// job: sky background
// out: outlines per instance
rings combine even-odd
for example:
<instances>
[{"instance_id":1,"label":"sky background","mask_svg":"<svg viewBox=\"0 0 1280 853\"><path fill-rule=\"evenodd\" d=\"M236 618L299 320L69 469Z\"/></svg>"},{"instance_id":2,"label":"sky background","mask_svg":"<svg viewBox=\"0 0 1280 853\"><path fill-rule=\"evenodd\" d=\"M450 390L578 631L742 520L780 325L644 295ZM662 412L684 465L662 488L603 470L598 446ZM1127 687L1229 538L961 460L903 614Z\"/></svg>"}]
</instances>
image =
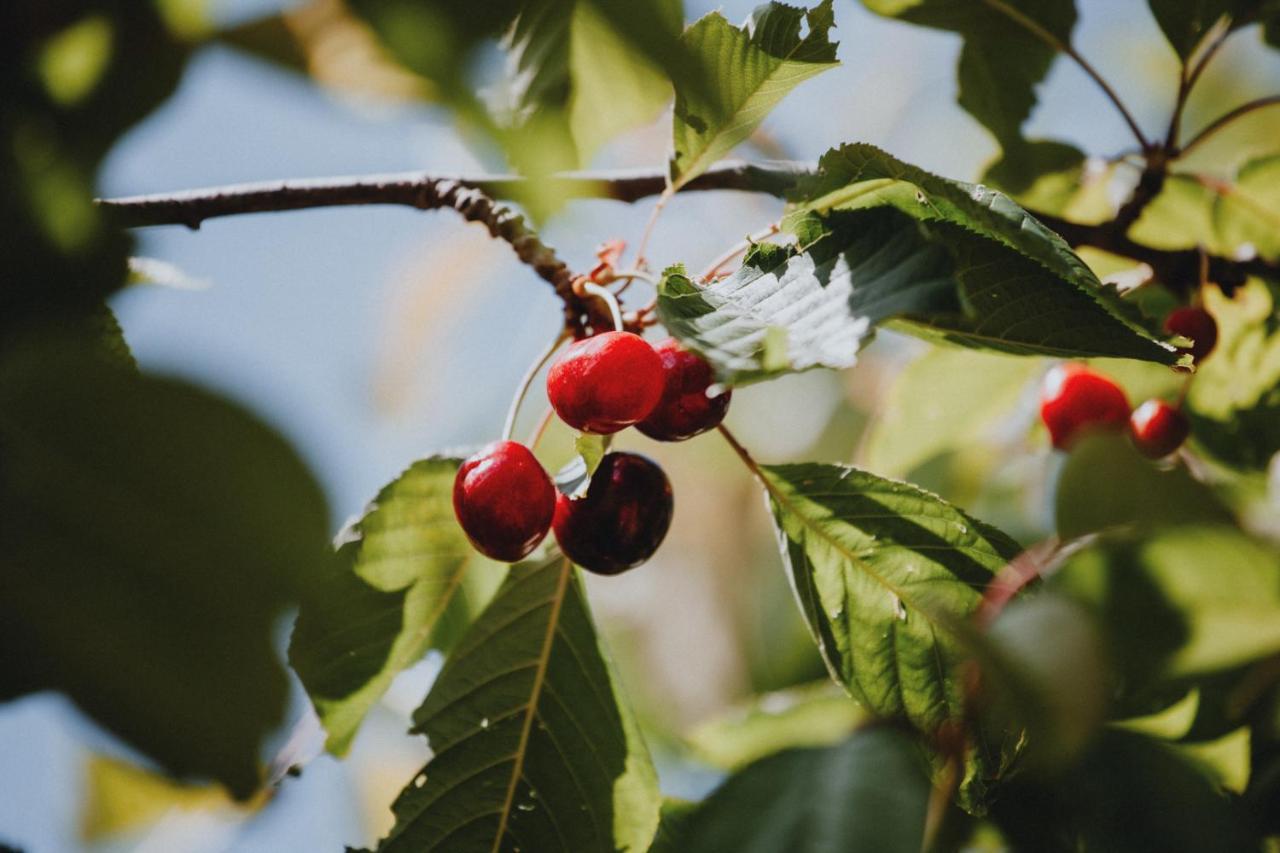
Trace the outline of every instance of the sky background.
<instances>
[{"instance_id":1,"label":"sky background","mask_svg":"<svg viewBox=\"0 0 1280 853\"><path fill-rule=\"evenodd\" d=\"M113 303L141 366L211 387L250 408L284 433L307 459L329 495L335 528L414 459L435 451L496 438L513 388L529 362L555 332L561 311L549 288L500 244L448 213L368 206L209 221L199 232L164 227L139 232L138 254L170 263L208 286L196 291L139 285L119 295ZM449 115L435 108L355 104L229 49L209 47L194 58L175 96L121 141L99 177L103 195L146 193L255 180L410 170L476 173L484 168L456 136ZM720 708L756 679L716 626L727 618L714 606L720 587L693 572L700 554L745 548L737 531L706 524L703 514L740 495L741 477L718 444L659 448L630 437L624 441L659 456L671 475L680 509L669 546L645 572L590 587L597 612L617 647L633 695L663 684L666 695L637 700L669 725L685 725ZM869 141L906 160L950 177L974 180L996 149L988 134L954 104L958 38L873 17L853 0L836 0L841 67L801 86L767 120L763 129L785 156L809 160L842 141ZM349 762L320 758L282 788L276 803L252 820L227 810L172 813L156 827L93 849L177 851L312 851L370 842L391 797L426 756L419 739L404 738L404 715L419 702L434 669L430 662L402 678L359 739ZM88 752L130 755L56 696L38 696L0 707L0 837L36 853L79 850ZM1082 15L1074 42L1115 85L1146 129L1164 126L1177 65L1139 0L1076 0ZM828 429L836 399L861 381L819 372L736 393L731 423L757 456L772 461L805 457ZM650 255L656 267L680 260L697 269L747 234L778 218L777 201L739 194L707 193L675 198L657 227ZM1120 117L1074 65L1059 60L1042 90L1028 134L1068 140L1092 153L1113 154L1133 144ZM595 245L610 237L638 238L652 201L632 206L595 200L574 205L547 226L543 236L575 269L588 267ZM1280 77L1280 56L1245 34L1233 40L1189 112L1188 127L1223 107L1213 101L1214 74L1246 97L1268 92ZM669 128L666 117L603 151L597 166L664 168ZM667 764L664 785L675 793L697 794L715 780L705 772ZM284 5L263 0L214 0L221 20L243 20ZM685 1L688 20L717 7L739 23L754 3ZM749 498L745 522L765 531L757 498ZM875 343L867 362L894 356L894 342ZM733 481L729 493L705 484L722 476ZM290 721L305 707L299 694Z\"/></svg>"}]
</instances>

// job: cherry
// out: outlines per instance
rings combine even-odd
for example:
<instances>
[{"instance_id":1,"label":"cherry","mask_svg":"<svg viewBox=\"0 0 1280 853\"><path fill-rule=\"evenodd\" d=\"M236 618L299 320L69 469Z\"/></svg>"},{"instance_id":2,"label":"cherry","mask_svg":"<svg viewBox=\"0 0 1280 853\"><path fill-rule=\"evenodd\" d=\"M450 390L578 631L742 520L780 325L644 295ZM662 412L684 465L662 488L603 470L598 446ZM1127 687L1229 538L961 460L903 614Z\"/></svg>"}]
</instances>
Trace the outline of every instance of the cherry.
<instances>
[{"instance_id":1,"label":"cherry","mask_svg":"<svg viewBox=\"0 0 1280 853\"><path fill-rule=\"evenodd\" d=\"M712 429L722 421L729 407L732 392L725 390L715 396L708 396L708 388L715 382L711 367L703 358L683 348L672 338L653 346L661 360L665 379L662 397L653 411L636 426L638 430L651 438L661 441L682 441Z\"/></svg>"},{"instance_id":2,"label":"cherry","mask_svg":"<svg viewBox=\"0 0 1280 853\"><path fill-rule=\"evenodd\" d=\"M1130 417L1130 436L1135 446L1143 455L1153 459L1165 457L1181 446L1190 433L1190 425L1185 415L1176 407L1159 399L1150 399L1139 406Z\"/></svg>"},{"instance_id":3,"label":"cherry","mask_svg":"<svg viewBox=\"0 0 1280 853\"><path fill-rule=\"evenodd\" d=\"M585 496L574 500L561 493L557 498L552 528L563 553L576 564L597 574L616 575L645 562L657 549L666 535L672 518L673 502L669 481L660 467L648 458L633 453L613 452L604 456L590 480Z\"/></svg>"},{"instance_id":4,"label":"cherry","mask_svg":"<svg viewBox=\"0 0 1280 853\"><path fill-rule=\"evenodd\" d=\"M1218 335L1218 328L1215 318L1201 307L1183 307L1175 310L1169 314L1165 322L1166 331L1191 339L1194 343L1188 348L1182 348L1182 352L1190 353L1197 363L1209 355L1216 346Z\"/></svg>"},{"instance_id":5,"label":"cherry","mask_svg":"<svg viewBox=\"0 0 1280 853\"><path fill-rule=\"evenodd\" d=\"M611 434L638 422L647 416L657 404L663 393L663 363L651 345L634 333L614 331L598 334L572 344L550 368L547 379L547 391L552 407L564 422L581 431L599 434Z\"/></svg>"},{"instance_id":6,"label":"cherry","mask_svg":"<svg viewBox=\"0 0 1280 853\"><path fill-rule=\"evenodd\" d=\"M1040 415L1049 431L1054 448L1066 449L1082 431L1093 428L1119 430L1128 422L1130 406L1122 389L1107 377L1079 364L1062 364L1053 368L1046 377L1041 396Z\"/></svg>"},{"instance_id":7,"label":"cherry","mask_svg":"<svg viewBox=\"0 0 1280 853\"><path fill-rule=\"evenodd\" d=\"M526 446L513 441L498 441L488 445L462 463L455 477L453 492L453 503L456 517L472 544L487 557L506 562L516 562L531 553L548 532L554 514L556 490L545 470Z\"/></svg>"}]
</instances>

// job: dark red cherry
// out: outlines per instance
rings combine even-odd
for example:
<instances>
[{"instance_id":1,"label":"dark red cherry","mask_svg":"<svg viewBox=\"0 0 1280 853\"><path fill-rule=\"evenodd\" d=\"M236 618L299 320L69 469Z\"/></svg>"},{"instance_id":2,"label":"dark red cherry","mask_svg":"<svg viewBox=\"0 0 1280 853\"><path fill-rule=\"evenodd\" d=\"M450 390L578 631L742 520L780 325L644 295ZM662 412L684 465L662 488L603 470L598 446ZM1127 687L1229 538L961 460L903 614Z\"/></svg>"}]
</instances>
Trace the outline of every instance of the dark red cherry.
<instances>
[{"instance_id":1,"label":"dark red cherry","mask_svg":"<svg viewBox=\"0 0 1280 853\"><path fill-rule=\"evenodd\" d=\"M1109 378L1079 364L1069 363L1056 366L1047 374L1042 391L1040 409L1042 419L1048 429L1054 448L1065 449L1083 432L1091 429L1122 430L1128 422L1130 407L1124 391Z\"/></svg>"},{"instance_id":2,"label":"dark red cherry","mask_svg":"<svg viewBox=\"0 0 1280 853\"><path fill-rule=\"evenodd\" d=\"M1150 399L1139 406L1130 416L1130 436L1135 446L1143 455L1153 459L1167 456L1183 444L1190 432L1190 425L1185 415L1176 407L1158 399Z\"/></svg>"},{"instance_id":3,"label":"dark red cherry","mask_svg":"<svg viewBox=\"0 0 1280 853\"><path fill-rule=\"evenodd\" d=\"M456 474L453 491L453 503L457 519L473 545L482 553L496 560L514 563L531 553L548 532L555 509L556 490L545 470L526 446L512 441L499 441L490 444L463 462Z\"/></svg>"},{"instance_id":4,"label":"dark red cherry","mask_svg":"<svg viewBox=\"0 0 1280 853\"><path fill-rule=\"evenodd\" d=\"M573 343L550 368L547 379L547 392L552 406L563 421L578 430L598 434L611 434L638 422L651 412L662 396L663 382L662 361L649 343L633 333L613 331L596 335Z\"/></svg>"},{"instance_id":5,"label":"dark red cherry","mask_svg":"<svg viewBox=\"0 0 1280 853\"><path fill-rule=\"evenodd\" d=\"M652 412L637 425L637 429L649 437L661 441L682 441L712 429L722 421L729 407L731 392L725 389L713 396L708 396L708 390L714 383L714 376L710 365L698 355L682 348L673 338L653 346L662 363L664 382L662 397Z\"/></svg>"},{"instance_id":6,"label":"dark red cherry","mask_svg":"<svg viewBox=\"0 0 1280 853\"><path fill-rule=\"evenodd\" d=\"M605 455L590 480L585 496L574 500L561 493L557 498L552 527L561 550L572 561L585 569L604 575L616 575L645 562L658 548L667 533L673 513L673 500L669 481L660 467L648 458L632 453L614 452Z\"/></svg>"},{"instance_id":7,"label":"dark red cherry","mask_svg":"<svg viewBox=\"0 0 1280 853\"><path fill-rule=\"evenodd\" d=\"M1189 338L1194 342L1190 348L1183 348L1182 352L1189 352L1197 363L1209 355L1216 346L1218 335L1218 328L1215 318L1201 307L1182 307L1170 313L1165 322L1166 331Z\"/></svg>"}]
</instances>

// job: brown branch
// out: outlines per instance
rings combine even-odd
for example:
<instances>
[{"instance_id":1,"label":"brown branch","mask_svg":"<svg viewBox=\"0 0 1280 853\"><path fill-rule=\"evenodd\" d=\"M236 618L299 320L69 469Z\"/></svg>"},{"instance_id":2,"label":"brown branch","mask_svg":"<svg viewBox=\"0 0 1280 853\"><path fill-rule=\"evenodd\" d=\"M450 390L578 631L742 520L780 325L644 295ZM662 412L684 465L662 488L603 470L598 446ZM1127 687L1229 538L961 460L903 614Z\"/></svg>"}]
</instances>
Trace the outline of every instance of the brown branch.
<instances>
[{"instance_id":1,"label":"brown branch","mask_svg":"<svg viewBox=\"0 0 1280 853\"><path fill-rule=\"evenodd\" d=\"M518 196L525 179L514 177L435 177L420 173L264 183L98 201L126 226L183 225L195 228L208 219L230 215L351 205L393 204L424 210L450 208L486 226L496 236L511 244L520 258L553 285L566 306L567 324L579 334L589 328L608 328L608 314L599 300L580 297L573 292L571 272L514 211L493 199ZM1151 265L1158 279L1176 293L1188 294L1200 279L1201 254L1198 249L1162 250L1139 244L1127 235L1128 227L1158 190L1158 179L1144 175L1134 199L1125 205L1115 221L1089 226L1032 210L1032 214L1074 246L1090 246ZM812 172L814 165L787 161L760 165L733 162L717 165L683 187L680 192L718 190L747 191L784 197L797 178ZM661 194L668 184L662 173L629 171L565 174L548 179L565 197L600 198L629 202ZM1260 259L1241 260L1209 255L1209 277L1229 291L1252 275L1280 280L1280 266Z\"/></svg>"}]
</instances>

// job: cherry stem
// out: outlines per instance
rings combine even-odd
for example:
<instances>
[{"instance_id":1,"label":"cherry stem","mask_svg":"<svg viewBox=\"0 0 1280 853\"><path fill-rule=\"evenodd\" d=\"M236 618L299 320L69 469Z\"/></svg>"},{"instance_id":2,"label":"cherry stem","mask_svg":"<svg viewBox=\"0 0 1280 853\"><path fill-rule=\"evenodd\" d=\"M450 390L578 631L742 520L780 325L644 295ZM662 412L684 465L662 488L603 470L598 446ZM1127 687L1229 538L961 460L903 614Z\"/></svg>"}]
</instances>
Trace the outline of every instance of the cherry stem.
<instances>
[{"instance_id":1,"label":"cherry stem","mask_svg":"<svg viewBox=\"0 0 1280 853\"><path fill-rule=\"evenodd\" d=\"M781 224L775 222L766 228L749 236L744 240L732 247L709 265L700 277L703 281L707 281L719 272L722 268L733 260L739 255L747 251L754 245L780 232Z\"/></svg>"},{"instance_id":2,"label":"cherry stem","mask_svg":"<svg viewBox=\"0 0 1280 853\"><path fill-rule=\"evenodd\" d=\"M651 213L636 249L635 267L642 268L646 266L645 251L659 216L674 192L669 184L659 196Z\"/></svg>"},{"instance_id":3,"label":"cherry stem","mask_svg":"<svg viewBox=\"0 0 1280 853\"><path fill-rule=\"evenodd\" d=\"M513 435L517 416L520 408L536 376L570 335L562 331L530 366L522 378L507 413L502 434L503 440L511 440Z\"/></svg>"},{"instance_id":4,"label":"cherry stem","mask_svg":"<svg viewBox=\"0 0 1280 853\"><path fill-rule=\"evenodd\" d=\"M763 476L759 466L750 453L737 439L733 434L724 424L720 424L716 428L748 468L754 476L763 480Z\"/></svg>"},{"instance_id":5,"label":"cherry stem","mask_svg":"<svg viewBox=\"0 0 1280 853\"><path fill-rule=\"evenodd\" d=\"M529 439L528 447L532 450L536 450L551 422L554 410L548 407Z\"/></svg>"},{"instance_id":6,"label":"cherry stem","mask_svg":"<svg viewBox=\"0 0 1280 853\"><path fill-rule=\"evenodd\" d=\"M624 328L623 319L618 301L613 292L602 286L584 279L575 284L575 288L604 300L608 306L615 329L622 332Z\"/></svg>"}]
</instances>

